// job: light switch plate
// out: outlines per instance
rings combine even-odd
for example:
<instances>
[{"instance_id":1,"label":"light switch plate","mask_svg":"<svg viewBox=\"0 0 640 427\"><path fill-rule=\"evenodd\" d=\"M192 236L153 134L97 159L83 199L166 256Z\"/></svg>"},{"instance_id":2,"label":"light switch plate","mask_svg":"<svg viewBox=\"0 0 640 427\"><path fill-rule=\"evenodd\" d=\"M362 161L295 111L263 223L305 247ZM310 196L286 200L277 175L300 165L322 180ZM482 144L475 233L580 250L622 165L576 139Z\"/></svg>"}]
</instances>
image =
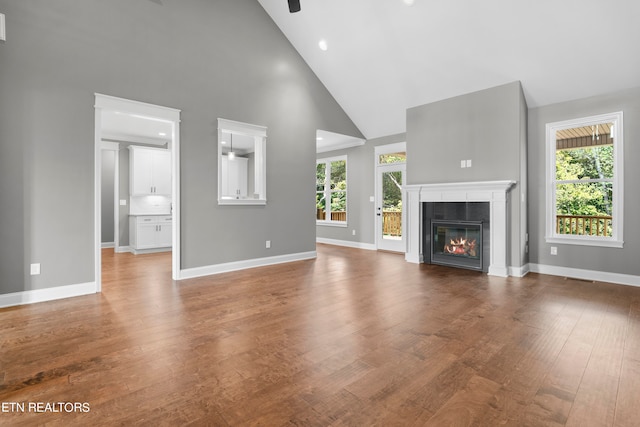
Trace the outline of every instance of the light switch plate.
<instances>
[{"instance_id":1,"label":"light switch plate","mask_svg":"<svg viewBox=\"0 0 640 427\"><path fill-rule=\"evenodd\" d=\"M466 160L461 160L460 167L462 168L466 168Z\"/></svg>"},{"instance_id":2,"label":"light switch plate","mask_svg":"<svg viewBox=\"0 0 640 427\"><path fill-rule=\"evenodd\" d=\"M468 168L472 167L472 160L468 159L470 160L466 160L466 167Z\"/></svg>"},{"instance_id":3,"label":"light switch plate","mask_svg":"<svg viewBox=\"0 0 640 427\"><path fill-rule=\"evenodd\" d=\"M127 204L127 200L125 199L120 199L119 202L120 206L126 206Z\"/></svg>"},{"instance_id":4,"label":"light switch plate","mask_svg":"<svg viewBox=\"0 0 640 427\"><path fill-rule=\"evenodd\" d=\"M6 26L5 15L0 13L0 40L5 41L6 41Z\"/></svg>"},{"instance_id":5,"label":"light switch plate","mask_svg":"<svg viewBox=\"0 0 640 427\"><path fill-rule=\"evenodd\" d=\"M39 275L41 271L41 267L40 263L32 263L30 266L30 274L33 275Z\"/></svg>"}]
</instances>

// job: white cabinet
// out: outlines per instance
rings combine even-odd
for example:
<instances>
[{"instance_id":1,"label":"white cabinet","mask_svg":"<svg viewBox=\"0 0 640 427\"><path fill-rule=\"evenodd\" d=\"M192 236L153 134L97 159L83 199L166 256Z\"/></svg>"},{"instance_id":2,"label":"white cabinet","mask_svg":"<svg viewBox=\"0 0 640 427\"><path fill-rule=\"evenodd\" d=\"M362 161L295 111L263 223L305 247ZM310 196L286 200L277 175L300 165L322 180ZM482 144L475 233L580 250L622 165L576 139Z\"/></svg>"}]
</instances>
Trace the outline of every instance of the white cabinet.
<instances>
[{"instance_id":1,"label":"white cabinet","mask_svg":"<svg viewBox=\"0 0 640 427\"><path fill-rule=\"evenodd\" d=\"M243 157L236 157L230 160L227 155L223 155L222 160L221 177L223 177L222 184L222 198L233 199L244 199L247 197L248 159Z\"/></svg>"},{"instance_id":2,"label":"white cabinet","mask_svg":"<svg viewBox=\"0 0 640 427\"><path fill-rule=\"evenodd\" d=\"M134 253L137 251L148 249L169 248L172 246L172 217L169 215L142 215L138 216L130 216L130 246Z\"/></svg>"},{"instance_id":3,"label":"white cabinet","mask_svg":"<svg viewBox=\"0 0 640 427\"><path fill-rule=\"evenodd\" d=\"M171 155L170 150L133 146L129 146L130 154L130 195L171 195Z\"/></svg>"}]
</instances>

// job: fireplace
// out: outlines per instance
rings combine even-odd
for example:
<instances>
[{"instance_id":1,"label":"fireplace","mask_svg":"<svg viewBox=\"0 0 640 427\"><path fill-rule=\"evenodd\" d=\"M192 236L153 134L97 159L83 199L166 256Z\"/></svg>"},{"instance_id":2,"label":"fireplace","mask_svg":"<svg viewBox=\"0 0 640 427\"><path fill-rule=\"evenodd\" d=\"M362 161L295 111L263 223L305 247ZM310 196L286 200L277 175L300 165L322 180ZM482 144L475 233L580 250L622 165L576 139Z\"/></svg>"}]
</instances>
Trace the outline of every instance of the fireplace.
<instances>
[{"instance_id":1,"label":"fireplace","mask_svg":"<svg viewBox=\"0 0 640 427\"><path fill-rule=\"evenodd\" d=\"M461 221L431 220L431 248L430 253L431 263L464 268L481 271L483 270L483 226L482 221Z\"/></svg>"},{"instance_id":2,"label":"fireplace","mask_svg":"<svg viewBox=\"0 0 640 427\"><path fill-rule=\"evenodd\" d=\"M445 205L450 202L463 204L479 202L488 203L487 222L483 221L483 270L492 275L507 277L509 273L508 261L509 243L511 231L508 220L509 212L509 191L517 182L506 180L504 181L486 181L470 182L414 184L404 186L406 203L405 210L406 219L405 234L407 241L405 259L411 263L430 262L430 239L431 231L430 222L426 222L424 210L430 203ZM478 220L478 218L446 215L440 216L435 212L429 219L456 220Z\"/></svg>"}]
</instances>

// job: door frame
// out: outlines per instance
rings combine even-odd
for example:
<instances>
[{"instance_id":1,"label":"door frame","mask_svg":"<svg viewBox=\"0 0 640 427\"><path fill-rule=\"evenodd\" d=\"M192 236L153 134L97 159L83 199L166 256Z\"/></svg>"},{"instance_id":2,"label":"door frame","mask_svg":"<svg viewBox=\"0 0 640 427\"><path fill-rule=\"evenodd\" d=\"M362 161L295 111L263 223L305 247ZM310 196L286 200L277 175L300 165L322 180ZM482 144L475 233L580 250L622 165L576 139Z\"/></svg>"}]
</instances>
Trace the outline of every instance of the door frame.
<instances>
[{"instance_id":1,"label":"door frame","mask_svg":"<svg viewBox=\"0 0 640 427\"><path fill-rule=\"evenodd\" d=\"M114 251L119 252L119 147L120 143L105 141L101 141L101 156L103 151L110 151L114 152L114 174L113 178L114 186L114 225L113 223L114 231Z\"/></svg>"},{"instance_id":2,"label":"door frame","mask_svg":"<svg viewBox=\"0 0 640 427\"><path fill-rule=\"evenodd\" d=\"M401 164L400 163L385 165L379 165L379 155L397 152L406 152L406 142L395 143L376 146L374 152L375 199L374 206L374 231L376 250L390 250L380 247L383 245L382 230L382 217L377 215L377 208L382 205L381 196L381 188L380 175L387 170L394 170L401 169L403 176L403 185L405 185L406 179L406 162ZM405 235L406 225L405 196L404 190L402 193L403 208L402 213L402 244L403 248L402 253L406 253L406 239Z\"/></svg>"},{"instance_id":3,"label":"door frame","mask_svg":"<svg viewBox=\"0 0 640 427\"><path fill-rule=\"evenodd\" d=\"M101 292L101 193L102 111L116 111L172 124L172 134L168 147L171 153L172 197L172 280L179 280L181 271L180 267L181 242L180 217L181 213L180 198L180 110L172 108L101 94L95 92L95 124L94 147L94 191L95 195L94 206L94 243L95 253L94 257L96 292Z\"/></svg>"}]
</instances>

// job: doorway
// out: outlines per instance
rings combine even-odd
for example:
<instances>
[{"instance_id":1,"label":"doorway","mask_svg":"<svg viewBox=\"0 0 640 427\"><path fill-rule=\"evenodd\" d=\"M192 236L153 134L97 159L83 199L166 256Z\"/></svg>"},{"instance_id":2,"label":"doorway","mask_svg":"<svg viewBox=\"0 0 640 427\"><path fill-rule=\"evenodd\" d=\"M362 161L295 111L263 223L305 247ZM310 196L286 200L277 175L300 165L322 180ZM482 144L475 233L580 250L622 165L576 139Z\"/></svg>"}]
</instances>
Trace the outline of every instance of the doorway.
<instances>
[{"instance_id":1,"label":"doorway","mask_svg":"<svg viewBox=\"0 0 640 427\"><path fill-rule=\"evenodd\" d=\"M376 183L376 219L375 224L376 244L377 250L381 250L406 253L404 233L405 216L403 212L404 192L402 188L405 182L406 166L406 143L398 143L375 147Z\"/></svg>"},{"instance_id":2,"label":"doorway","mask_svg":"<svg viewBox=\"0 0 640 427\"><path fill-rule=\"evenodd\" d=\"M167 147L170 153L171 171L171 198L172 252L172 280L178 280L180 275L180 207L179 180L180 176L179 165L179 134L180 110L99 94L95 94L95 103L95 208L94 227L96 291L101 292L101 272L102 262L101 258L102 240L101 188L102 142L106 135L103 124L107 116L121 116L132 120L137 119L150 125L161 124L167 129L166 133Z\"/></svg>"}]
</instances>

